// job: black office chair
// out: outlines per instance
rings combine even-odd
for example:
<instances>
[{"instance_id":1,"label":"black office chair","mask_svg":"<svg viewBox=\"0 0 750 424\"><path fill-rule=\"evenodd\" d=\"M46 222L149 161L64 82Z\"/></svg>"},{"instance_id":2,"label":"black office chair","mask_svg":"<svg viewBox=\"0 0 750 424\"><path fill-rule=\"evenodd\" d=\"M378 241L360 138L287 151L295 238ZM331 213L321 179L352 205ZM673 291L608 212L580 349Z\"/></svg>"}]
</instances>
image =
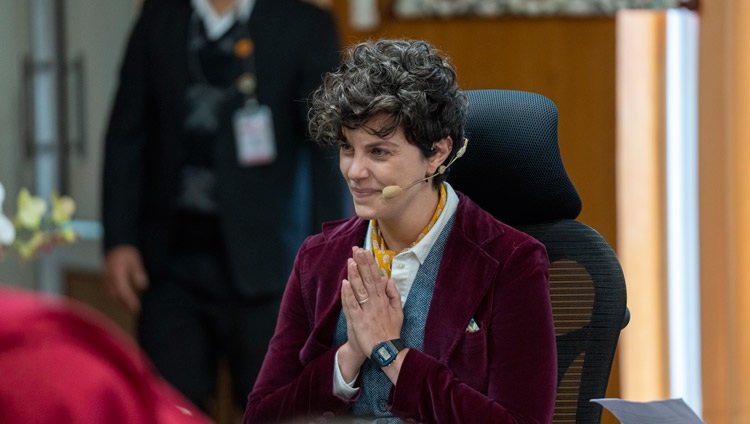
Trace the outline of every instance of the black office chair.
<instances>
[{"instance_id":1,"label":"black office chair","mask_svg":"<svg viewBox=\"0 0 750 424\"><path fill-rule=\"evenodd\" d=\"M581 209L581 200L563 165L557 141L558 114L555 104L545 97L534 93L505 90L476 90L465 92L470 100L466 131L469 142L465 155L454 164L448 180L456 189L463 192L498 219L533 236L545 244L550 260L550 282L558 355L558 388L553 423L600 423L602 407L589 399L604 397L620 332L628 322L625 281L618 259L606 240L592 228L575 220Z\"/></svg>"}]
</instances>

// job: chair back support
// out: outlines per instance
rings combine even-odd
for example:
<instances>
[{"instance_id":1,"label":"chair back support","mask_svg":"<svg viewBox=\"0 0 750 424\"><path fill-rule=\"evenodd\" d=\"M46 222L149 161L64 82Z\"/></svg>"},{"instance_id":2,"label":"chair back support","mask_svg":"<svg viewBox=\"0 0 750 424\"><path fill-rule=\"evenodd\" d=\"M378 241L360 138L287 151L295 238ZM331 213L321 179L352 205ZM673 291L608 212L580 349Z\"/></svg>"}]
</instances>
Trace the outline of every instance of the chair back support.
<instances>
[{"instance_id":1,"label":"chair back support","mask_svg":"<svg viewBox=\"0 0 750 424\"><path fill-rule=\"evenodd\" d=\"M593 398L604 397L620 332L627 323L626 291L624 277L617 257L605 239L592 228L575 220L581 209L581 200L563 165L557 138L558 112L552 101L538 94L511 90L467 90L469 105L466 132L469 142L465 155L452 166L448 181L498 219L535 237L546 246L550 262L550 288L555 326L558 355L558 388L553 423L600 423L602 410L600 405L589 401Z\"/></svg>"}]
</instances>

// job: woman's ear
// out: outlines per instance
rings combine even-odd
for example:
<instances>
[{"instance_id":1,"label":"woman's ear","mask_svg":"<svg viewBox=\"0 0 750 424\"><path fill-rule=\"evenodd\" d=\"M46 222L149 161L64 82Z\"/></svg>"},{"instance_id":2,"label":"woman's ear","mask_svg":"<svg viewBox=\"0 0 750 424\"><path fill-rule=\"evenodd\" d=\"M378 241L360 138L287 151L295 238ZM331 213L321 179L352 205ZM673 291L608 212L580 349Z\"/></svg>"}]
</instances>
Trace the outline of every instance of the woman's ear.
<instances>
[{"instance_id":1,"label":"woman's ear","mask_svg":"<svg viewBox=\"0 0 750 424\"><path fill-rule=\"evenodd\" d=\"M452 150L453 144L452 137L448 136L432 144L434 145L432 150L436 153L428 159L429 165L429 176L437 172L438 172L440 166L443 165L446 160L449 156Z\"/></svg>"}]
</instances>

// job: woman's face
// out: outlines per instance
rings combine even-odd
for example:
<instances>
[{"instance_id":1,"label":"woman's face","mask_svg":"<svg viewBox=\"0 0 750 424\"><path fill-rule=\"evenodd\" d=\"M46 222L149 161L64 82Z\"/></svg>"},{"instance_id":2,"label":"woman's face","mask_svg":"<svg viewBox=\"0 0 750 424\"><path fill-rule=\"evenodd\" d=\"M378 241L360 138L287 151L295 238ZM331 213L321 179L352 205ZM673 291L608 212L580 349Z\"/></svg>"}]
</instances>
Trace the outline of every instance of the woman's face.
<instances>
[{"instance_id":1,"label":"woman's face","mask_svg":"<svg viewBox=\"0 0 750 424\"><path fill-rule=\"evenodd\" d=\"M434 160L425 158L418 147L408 142L401 127L386 139L373 134L366 127L379 129L380 119L374 119L367 126L353 130L343 129L344 138L340 148L340 169L352 195L355 212L360 218L369 219L388 220L405 216L410 212L415 212L425 207L434 209L434 204L422 201L431 191L436 192L432 187L431 180L416 185L389 199L382 198L382 191L386 186L397 185L405 188L414 182L433 174L439 164L433 164Z\"/></svg>"}]
</instances>

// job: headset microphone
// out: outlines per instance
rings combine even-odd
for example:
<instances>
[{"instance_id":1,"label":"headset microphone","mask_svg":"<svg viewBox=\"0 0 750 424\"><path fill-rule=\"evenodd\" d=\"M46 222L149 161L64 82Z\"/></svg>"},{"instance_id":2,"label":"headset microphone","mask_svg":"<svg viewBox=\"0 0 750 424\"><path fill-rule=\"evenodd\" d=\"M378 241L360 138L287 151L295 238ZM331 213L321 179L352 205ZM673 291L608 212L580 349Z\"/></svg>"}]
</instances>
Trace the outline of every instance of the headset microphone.
<instances>
[{"instance_id":1,"label":"headset microphone","mask_svg":"<svg viewBox=\"0 0 750 424\"><path fill-rule=\"evenodd\" d=\"M446 165L441 165L436 173L422 179L416 181L403 188L397 185L386 186L382 191L381 196L385 199L391 199L396 197L402 193L402 191L407 189L419 183L426 181L444 173L454 162L464 154L467 148L468 139L464 137L462 147L458 151L455 157Z\"/></svg>"}]
</instances>

